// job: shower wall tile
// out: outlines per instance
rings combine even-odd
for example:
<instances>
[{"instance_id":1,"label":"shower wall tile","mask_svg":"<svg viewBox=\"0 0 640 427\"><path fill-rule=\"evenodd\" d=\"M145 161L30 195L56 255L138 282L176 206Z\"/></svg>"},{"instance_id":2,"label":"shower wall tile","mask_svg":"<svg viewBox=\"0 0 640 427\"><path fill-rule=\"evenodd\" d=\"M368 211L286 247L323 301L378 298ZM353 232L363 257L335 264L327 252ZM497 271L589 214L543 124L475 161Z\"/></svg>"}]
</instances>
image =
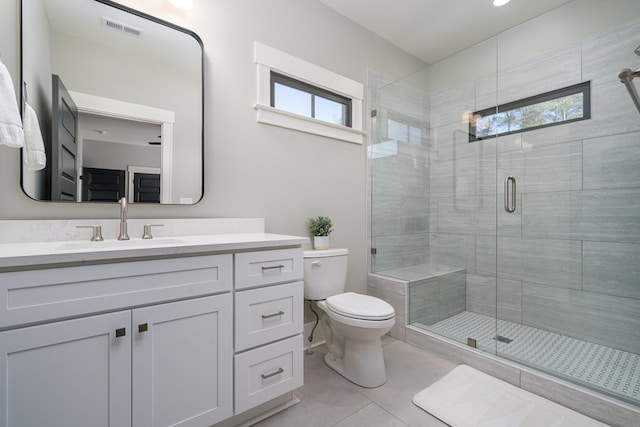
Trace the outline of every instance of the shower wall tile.
<instances>
[{"instance_id":1,"label":"shower wall tile","mask_svg":"<svg viewBox=\"0 0 640 427\"><path fill-rule=\"evenodd\" d=\"M544 286L539 284L524 282L523 287L523 324L567 335L600 344L635 353L640 352L640 300L612 296L555 287Z\"/></svg>"},{"instance_id":2,"label":"shower wall tile","mask_svg":"<svg viewBox=\"0 0 640 427\"><path fill-rule=\"evenodd\" d=\"M402 234L425 233L429 231L429 199L425 198L414 198L404 197L401 202L401 230Z\"/></svg>"},{"instance_id":3,"label":"shower wall tile","mask_svg":"<svg viewBox=\"0 0 640 427\"><path fill-rule=\"evenodd\" d=\"M475 255L476 259L476 273L482 275L489 275L496 276L496 260L497 242L495 236L476 236L476 251Z\"/></svg>"},{"instance_id":4,"label":"shower wall tile","mask_svg":"<svg viewBox=\"0 0 640 427\"><path fill-rule=\"evenodd\" d=\"M596 189L630 187L640 187L640 151L639 147L640 137L640 132L634 132L610 136L599 138L584 140L583 144L584 170L584 189Z\"/></svg>"},{"instance_id":5,"label":"shower wall tile","mask_svg":"<svg viewBox=\"0 0 640 427\"><path fill-rule=\"evenodd\" d=\"M549 146L536 147L500 154L498 164L498 176L502 179L508 175L516 176L518 193L553 191L582 190L582 145L581 140Z\"/></svg>"},{"instance_id":6,"label":"shower wall tile","mask_svg":"<svg viewBox=\"0 0 640 427\"><path fill-rule=\"evenodd\" d=\"M640 301L640 244L633 244L602 242L594 242L584 241L583 246L583 290L592 292L636 299Z\"/></svg>"},{"instance_id":7,"label":"shower wall tile","mask_svg":"<svg viewBox=\"0 0 640 427\"><path fill-rule=\"evenodd\" d=\"M475 273L475 235L434 233L429 235L430 254L430 262L438 264L443 264L455 267L466 269L467 273Z\"/></svg>"},{"instance_id":8,"label":"shower wall tile","mask_svg":"<svg viewBox=\"0 0 640 427\"><path fill-rule=\"evenodd\" d=\"M431 148L430 152L432 160L438 161L447 160L458 161L465 158L475 158L484 156L495 155L496 149L495 139L477 141L469 143L468 123L460 122L432 128L430 134L431 142Z\"/></svg>"},{"instance_id":9,"label":"shower wall tile","mask_svg":"<svg viewBox=\"0 0 640 427\"><path fill-rule=\"evenodd\" d=\"M427 278L414 282L408 283L408 290L409 324L417 322L427 325L431 325L452 316L460 313L465 310L465 274L464 269Z\"/></svg>"},{"instance_id":10,"label":"shower wall tile","mask_svg":"<svg viewBox=\"0 0 640 427\"><path fill-rule=\"evenodd\" d=\"M495 276L486 276L474 274L467 274L466 299L466 310L477 313L493 317L496 317L496 280Z\"/></svg>"},{"instance_id":11,"label":"shower wall tile","mask_svg":"<svg viewBox=\"0 0 640 427\"><path fill-rule=\"evenodd\" d=\"M386 235L394 235L401 234L402 228L402 219L401 215L402 209L402 198L397 196L373 195L372 200L372 209L371 213L372 221L371 235L375 237Z\"/></svg>"},{"instance_id":12,"label":"shower wall tile","mask_svg":"<svg viewBox=\"0 0 640 427\"><path fill-rule=\"evenodd\" d=\"M392 337L403 340L405 339L406 315L406 311L405 298L404 294L400 294L391 289L392 286L376 284L372 284L371 276L368 279L368 294L381 299L387 302L394 308L395 314L395 323L389 333Z\"/></svg>"},{"instance_id":13,"label":"shower wall tile","mask_svg":"<svg viewBox=\"0 0 640 427\"><path fill-rule=\"evenodd\" d=\"M399 196L403 194L404 186L404 175L401 171L402 164L398 156L390 156L372 159L371 163L372 173L372 191L373 195L382 195Z\"/></svg>"},{"instance_id":14,"label":"shower wall tile","mask_svg":"<svg viewBox=\"0 0 640 427\"><path fill-rule=\"evenodd\" d=\"M429 239L426 233L421 234L380 236L374 238L373 245L377 250L377 254L373 256L373 265L374 271L380 271L392 269L404 266L421 264L426 262L429 258Z\"/></svg>"},{"instance_id":15,"label":"shower wall tile","mask_svg":"<svg viewBox=\"0 0 640 427\"><path fill-rule=\"evenodd\" d=\"M638 28L640 20L636 19L598 35L587 38L583 44L583 63L582 70L584 80L591 80L593 85L598 85L609 82L618 82L617 76L621 68L637 68L638 56L633 52L640 42L638 38Z\"/></svg>"},{"instance_id":16,"label":"shower wall tile","mask_svg":"<svg viewBox=\"0 0 640 427\"><path fill-rule=\"evenodd\" d=\"M421 157L416 157L406 154L398 154L396 155L373 159L372 162L372 178L373 182L372 189L374 195L404 196L419 197L428 197L429 186L428 181L429 173L428 160Z\"/></svg>"},{"instance_id":17,"label":"shower wall tile","mask_svg":"<svg viewBox=\"0 0 640 427\"><path fill-rule=\"evenodd\" d=\"M367 276L367 285L369 291L393 293L397 294L404 297L406 293L406 288L409 283L405 280L399 279L386 276L380 276L374 273Z\"/></svg>"},{"instance_id":18,"label":"shower wall tile","mask_svg":"<svg viewBox=\"0 0 640 427\"><path fill-rule=\"evenodd\" d=\"M467 284L466 277L467 276L464 270L458 271L438 276L432 279L438 284L439 294L439 320L443 320L465 311L466 288Z\"/></svg>"},{"instance_id":19,"label":"shower wall tile","mask_svg":"<svg viewBox=\"0 0 640 427\"><path fill-rule=\"evenodd\" d=\"M433 233L437 232L437 219L438 221L437 212L437 199L434 199L432 196L429 201L429 233Z\"/></svg>"},{"instance_id":20,"label":"shower wall tile","mask_svg":"<svg viewBox=\"0 0 640 427\"><path fill-rule=\"evenodd\" d=\"M499 319L505 320L517 323L522 323L522 283L523 282L505 279L497 279L497 315Z\"/></svg>"},{"instance_id":21,"label":"shower wall tile","mask_svg":"<svg viewBox=\"0 0 640 427\"><path fill-rule=\"evenodd\" d=\"M525 282L533 282L553 286L580 289L582 277L582 258L581 241L541 239L498 237L498 278L517 280Z\"/></svg>"},{"instance_id":22,"label":"shower wall tile","mask_svg":"<svg viewBox=\"0 0 640 427\"><path fill-rule=\"evenodd\" d=\"M410 284L408 288L409 304L408 302L409 311L408 324L419 322L425 325L432 325L436 323L440 320L439 309L439 294L438 283L434 281L424 281L424 283L418 284Z\"/></svg>"},{"instance_id":23,"label":"shower wall tile","mask_svg":"<svg viewBox=\"0 0 640 427\"><path fill-rule=\"evenodd\" d=\"M497 219L497 234L500 236L522 237L522 198L519 193L520 192L517 187L516 208L515 212L507 212L504 207L504 195L503 184L499 190L499 196L496 201Z\"/></svg>"},{"instance_id":24,"label":"shower wall tile","mask_svg":"<svg viewBox=\"0 0 640 427\"><path fill-rule=\"evenodd\" d=\"M467 82L448 90L436 94L432 94L429 100L430 110L430 117L429 121L435 128L460 122L464 112L470 112L475 110L475 84L472 82Z\"/></svg>"},{"instance_id":25,"label":"shower wall tile","mask_svg":"<svg viewBox=\"0 0 640 427\"><path fill-rule=\"evenodd\" d=\"M487 194L491 195L495 194L495 181L496 158L495 153L478 157L471 157L459 159L437 161L431 164L430 187L430 196L434 197L455 198Z\"/></svg>"},{"instance_id":26,"label":"shower wall tile","mask_svg":"<svg viewBox=\"0 0 640 427\"><path fill-rule=\"evenodd\" d=\"M534 193L523 195L523 235L527 237L624 242L640 243L640 188L631 188L627 189L576 191L572 192Z\"/></svg>"},{"instance_id":27,"label":"shower wall tile","mask_svg":"<svg viewBox=\"0 0 640 427\"><path fill-rule=\"evenodd\" d=\"M591 95L592 119L579 122L583 125L579 130L582 139L592 138L631 132L640 131L640 120L638 120L638 113L626 89L623 85L618 80L607 83L592 86Z\"/></svg>"},{"instance_id":28,"label":"shower wall tile","mask_svg":"<svg viewBox=\"0 0 640 427\"><path fill-rule=\"evenodd\" d=\"M467 234L490 235L495 234L496 230L496 223L495 196L465 197L458 198L451 200L443 199L437 200L438 212L438 220L437 229L439 233L462 233Z\"/></svg>"},{"instance_id":29,"label":"shower wall tile","mask_svg":"<svg viewBox=\"0 0 640 427\"><path fill-rule=\"evenodd\" d=\"M498 74L498 105L519 100L576 84L581 82L581 50L579 46L571 46L571 47L554 50L537 56L526 62L505 68L501 68Z\"/></svg>"}]
</instances>

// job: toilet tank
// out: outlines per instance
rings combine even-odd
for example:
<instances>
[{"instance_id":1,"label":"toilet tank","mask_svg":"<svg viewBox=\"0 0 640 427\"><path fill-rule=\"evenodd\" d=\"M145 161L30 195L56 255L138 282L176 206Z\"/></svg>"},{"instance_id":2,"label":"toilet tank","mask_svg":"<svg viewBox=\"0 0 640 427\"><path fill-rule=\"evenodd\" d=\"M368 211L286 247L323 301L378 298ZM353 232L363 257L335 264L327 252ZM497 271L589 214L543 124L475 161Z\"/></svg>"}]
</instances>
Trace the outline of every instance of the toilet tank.
<instances>
[{"instance_id":1,"label":"toilet tank","mask_svg":"<svg viewBox=\"0 0 640 427\"><path fill-rule=\"evenodd\" d=\"M322 300L334 295L344 293L346 282L348 253L348 249L329 249L327 250L308 250L304 251L304 298L311 300Z\"/></svg>"}]
</instances>

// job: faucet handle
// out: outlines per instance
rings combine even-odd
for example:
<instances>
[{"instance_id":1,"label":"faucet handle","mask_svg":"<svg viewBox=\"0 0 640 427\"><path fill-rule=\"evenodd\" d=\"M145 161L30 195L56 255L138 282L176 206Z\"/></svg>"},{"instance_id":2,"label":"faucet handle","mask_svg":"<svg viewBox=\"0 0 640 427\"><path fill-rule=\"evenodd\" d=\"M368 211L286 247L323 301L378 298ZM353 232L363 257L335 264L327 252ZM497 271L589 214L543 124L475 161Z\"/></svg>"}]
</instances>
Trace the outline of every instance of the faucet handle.
<instances>
[{"instance_id":1,"label":"faucet handle","mask_svg":"<svg viewBox=\"0 0 640 427\"><path fill-rule=\"evenodd\" d=\"M93 230L93 234L91 238L91 241L103 241L101 226L99 225L79 225L81 226L76 226L76 228L92 228Z\"/></svg>"},{"instance_id":2,"label":"faucet handle","mask_svg":"<svg viewBox=\"0 0 640 427\"><path fill-rule=\"evenodd\" d=\"M153 237L151 233L151 227L155 227L164 226L164 224L145 224L143 228L143 234L142 239L153 239Z\"/></svg>"}]
</instances>

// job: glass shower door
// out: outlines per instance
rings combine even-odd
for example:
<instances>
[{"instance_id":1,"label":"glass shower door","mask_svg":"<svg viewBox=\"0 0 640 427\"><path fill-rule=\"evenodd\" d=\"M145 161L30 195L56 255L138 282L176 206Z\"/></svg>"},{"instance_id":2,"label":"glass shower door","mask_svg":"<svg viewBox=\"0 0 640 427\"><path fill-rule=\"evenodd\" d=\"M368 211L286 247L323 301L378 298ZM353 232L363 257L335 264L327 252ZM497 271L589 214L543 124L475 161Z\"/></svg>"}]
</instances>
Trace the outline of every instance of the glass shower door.
<instances>
[{"instance_id":1,"label":"glass shower door","mask_svg":"<svg viewBox=\"0 0 640 427\"><path fill-rule=\"evenodd\" d=\"M640 285L638 263L640 254L640 117L617 75L622 68L640 68L640 56L633 52L639 44L640 19L636 19L597 31L571 43L526 54L510 49L514 45L510 31L498 36L499 70L497 106L520 100L532 103L531 97L586 82L587 92L577 99L543 103L516 117L523 128L534 119L524 113L567 117L582 107L587 119L512 133L498 137L496 190L500 197L497 213L497 354L640 406Z\"/></svg>"}]
</instances>

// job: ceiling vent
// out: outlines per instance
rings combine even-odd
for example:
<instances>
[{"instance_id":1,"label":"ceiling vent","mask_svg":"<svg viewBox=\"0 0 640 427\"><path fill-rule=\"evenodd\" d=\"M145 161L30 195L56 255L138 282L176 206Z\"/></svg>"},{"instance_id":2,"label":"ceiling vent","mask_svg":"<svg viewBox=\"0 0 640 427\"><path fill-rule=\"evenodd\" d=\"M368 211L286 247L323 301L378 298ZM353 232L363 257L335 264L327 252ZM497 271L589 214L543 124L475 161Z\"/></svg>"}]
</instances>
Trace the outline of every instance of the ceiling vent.
<instances>
[{"instance_id":1,"label":"ceiling vent","mask_svg":"<svg viewBox=\"0 0 640 427\"><path fill-rule=\"evenodd\" d=\"M103 26L108 28L130 34L137 37L142 37L143 31L139 29L119 22L105 17L101 17L101 21Z\"/></svg>"}]
</instances>

